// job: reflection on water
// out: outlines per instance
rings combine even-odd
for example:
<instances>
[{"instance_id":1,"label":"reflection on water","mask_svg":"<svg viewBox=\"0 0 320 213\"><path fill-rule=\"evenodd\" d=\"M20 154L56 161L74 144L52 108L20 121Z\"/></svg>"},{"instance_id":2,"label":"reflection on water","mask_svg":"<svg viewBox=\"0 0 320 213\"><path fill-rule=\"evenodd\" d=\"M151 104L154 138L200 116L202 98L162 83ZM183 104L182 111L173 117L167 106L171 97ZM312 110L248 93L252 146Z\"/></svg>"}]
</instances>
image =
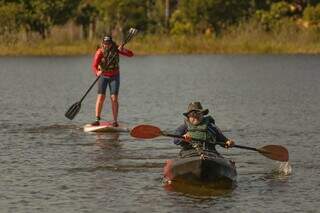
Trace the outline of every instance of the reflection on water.
<instances>
[{"instance_id":1,"label":"reflection on water","mask_svg":"<svg viewBox=\"0 0 320 213\"><path fill-rule=\"evenodd\" d=\"M95 134L96 142L95 144L99 147L103 149L116 149L120 147L119 139L120 133L116 132L111 132L113 133L93 133Z\"/></svg>"},{"instance_id":2,"label":"reflection on water","mask_svg":"<svg viewBox=\"0 0 320 213\"><path fill-rule=\"evenodd\" d=\"M197 198L207 198L219 196L225 196L230 194L236 187L236 183L229 184L231 183L222 181L214 183L207 183L199 182L191 181L193 182L182 180L175 180L177 181L168 182L164 182L163 186L166 191L175 192L177 192L187 196L189 196Z\"/></svg>"},{"instance_id":3,"label":"reflection on water","mask_svg":"<svg viewBox=\"0 0 320 213\"><path fill-rule=\"evenodd\" d=\"M263 180L274 181L274 182L278 181L284 183L282 182L287 182L290 176L291 175L286 175L282 173L281 173L277 170L273 170L273 171L266 173L265 173L263 177L260 178Z\"/></svg>"}]
</instances>

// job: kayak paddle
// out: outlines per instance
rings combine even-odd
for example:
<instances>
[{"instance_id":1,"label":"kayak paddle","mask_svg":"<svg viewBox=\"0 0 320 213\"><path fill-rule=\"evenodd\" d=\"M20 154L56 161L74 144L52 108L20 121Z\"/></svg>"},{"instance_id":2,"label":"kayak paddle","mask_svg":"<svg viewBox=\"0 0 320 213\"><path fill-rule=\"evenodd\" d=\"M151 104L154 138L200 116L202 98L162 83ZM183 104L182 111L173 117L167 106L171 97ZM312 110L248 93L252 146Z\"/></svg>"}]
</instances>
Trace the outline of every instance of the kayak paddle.
<instances>
[{"instance_id":1,"label":"kayak paddle","mask_svg":"<svg viewBox=\"0 0 320 213\"><path fill-rule=\"evenodd\" d=\"M66 117L71 120L77 115L80 110L81 106L81 104L84 99L96 83L99 79L101 76L100 74L91 85L84 95L81 99L81 100L75 103L66 111L65 116ZM136 34L138 31L138 30L134 28L130 28L130 29L127 36L121 45L123 46L129 42ZM114 55L116 54L112 55L109 61L106 66L108 67L113 61L116 55Z\"/></svg>"},{"instance_id":2,"label":"kayak paddle","mask_svg":"<svg viewBox=\"0 0 320 213\"><path fill-rule=\"evenodd\" d=\"M286 148L280 145L267 145L261 148L255 148L246 146L238 145L233 145L232 147L249 150L256 151L268 158L272 159L273 160L286 162L289 160L289 156L288 152ZM183 136L165 133L166 132L161 131L161 129L155 126L149 125L138 125L131 130L130 134L132 137L144 139L150 139L162 136L172 137L179 138L183 139ZM204 140L195 139L191 139L194 141L205 142ZM222 143L217 143L220 144Z\"/></svg>"}]
</instances>

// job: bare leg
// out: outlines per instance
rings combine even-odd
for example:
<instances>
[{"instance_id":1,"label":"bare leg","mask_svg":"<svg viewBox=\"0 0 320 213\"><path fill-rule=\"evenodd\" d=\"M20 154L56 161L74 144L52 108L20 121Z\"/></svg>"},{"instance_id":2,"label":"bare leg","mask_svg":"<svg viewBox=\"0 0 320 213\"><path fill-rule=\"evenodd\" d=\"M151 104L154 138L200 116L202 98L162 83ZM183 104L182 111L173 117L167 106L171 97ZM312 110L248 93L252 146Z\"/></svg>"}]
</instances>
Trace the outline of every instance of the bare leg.
<instances>
[{"instance_id":1,"label":"bare leg","mask_svg":"<svg viewBox=\"0 0 320 213\"><path fill-rule=\"evenodd\" d=\"M112 107L113 117L114 122L117 123L118 119L118 111L119 105L118 100L118 96L113 94L113 95L110 96L111 100Z\"/></svg>"},{"instance_id":2,"label":"bare leg","mask_svg":"<svg viewBox=\"0 0 320 213\"><path fill-rule=\"evenodd\" d=\"M96 102L95 114L97 118L100 118L101 117L101 113L103 106L105 98L105 95L101 94L98 94Z\"/></svg>"}]
</instances>

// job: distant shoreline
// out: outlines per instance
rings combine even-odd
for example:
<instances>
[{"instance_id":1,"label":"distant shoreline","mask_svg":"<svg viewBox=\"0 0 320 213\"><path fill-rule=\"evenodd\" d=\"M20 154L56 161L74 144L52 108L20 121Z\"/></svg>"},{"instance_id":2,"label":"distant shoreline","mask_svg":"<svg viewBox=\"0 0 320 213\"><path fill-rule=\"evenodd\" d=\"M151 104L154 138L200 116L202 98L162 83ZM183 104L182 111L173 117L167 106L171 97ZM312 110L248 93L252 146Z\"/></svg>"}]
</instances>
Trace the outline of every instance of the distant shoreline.
<instances>
[{"instance_id":1,"label":"distant shoreline","mask_svg":"<svg viewBox=\"0 0 320 213\"><path fill-rule=\"evenodd\" d=\"M246 37L242 36L234 38L229 37L215 38L203 36L183 36L177 37L173 36L169 37L163 36L147 36L135 38L127 47L133 50L136 55L153 55L176 54L320 54L320 43L301 39L288 39L284 38L280 39L276 39L272 37ZM0 44L0 56L66 56L89 55L93 55L99 43L99 40L91 41L59 42L52 40L41 40L36 42L20 43L9 45Z\"/></svg>"}]
</instances>

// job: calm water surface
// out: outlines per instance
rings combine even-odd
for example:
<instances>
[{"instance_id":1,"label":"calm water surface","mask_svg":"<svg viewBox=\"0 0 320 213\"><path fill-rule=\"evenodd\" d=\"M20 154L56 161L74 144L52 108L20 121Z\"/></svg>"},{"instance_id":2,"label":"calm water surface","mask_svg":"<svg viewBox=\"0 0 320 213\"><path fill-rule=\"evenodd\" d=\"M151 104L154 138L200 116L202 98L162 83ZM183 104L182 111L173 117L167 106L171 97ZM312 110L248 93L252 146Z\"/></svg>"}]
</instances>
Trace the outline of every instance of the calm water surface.
<instances>
[{"instance_id":1,"label":"calm water surface","mask_svg":"<svg viewBox=\"0 0 320 213\"><path fill-rule=\"evenodd\" d=\"M258 153L234 148L229 150L219 149L225 156L235 161L238 169L238 185L234 190L216 191L201 187L184 186L173 190L168 189L162 181L162 168L166 159L174 158L179 150L168 138L158 138L144 141L131 138L127 133L115 134L89 134L83 132L82 125L94 120L95 88L84 101L80 112L73 122L68 120L63 116L68 107L78 101L95 78L90 70L91 56L73 57L0 57L0 192L0 212L206 212L319 212L320 202L319 189L320 161L320 115L319 111L320 99L320 56L250 55L246 56L230 55L200 55L174 56L152 56L125 58L121 59L120 120L131 126L143 123L154 124L165 130L174 130L183 120L182 114L190 101L199 100L211 112L220 128L224 130L226 135L242 145L261 147L268 144L281 144L289 149L292 174L286 175L279 173L279 164L262 156ZM102 118L110 119L110 103L108 99Z\"/></svg>"}]
</instances>

